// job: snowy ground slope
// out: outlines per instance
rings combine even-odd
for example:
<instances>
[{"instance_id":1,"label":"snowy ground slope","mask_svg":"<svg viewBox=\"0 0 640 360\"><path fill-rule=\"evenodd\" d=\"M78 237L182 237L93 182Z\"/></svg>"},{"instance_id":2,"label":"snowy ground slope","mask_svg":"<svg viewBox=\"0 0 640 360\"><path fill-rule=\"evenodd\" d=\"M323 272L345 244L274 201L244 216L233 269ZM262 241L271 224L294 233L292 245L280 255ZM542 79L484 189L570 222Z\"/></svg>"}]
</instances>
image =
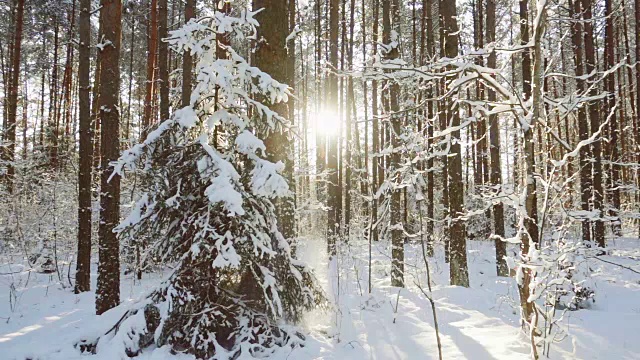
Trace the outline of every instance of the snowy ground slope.
<instances>
[{"instance_id":1,"label":"snowy ground slope","mask_svg":"<svg viewBox=\"0 0 640 360\"><path fill-rule=\"evenodd\" d=\"M372 294L368 294L367 244L341 245L339 261L328 266L324 242L320 240L303 240L299 248L302 257L313 266L329 297L338 303L331 310L310 312L303 323L307 338L305 348L279 350L273 355L274 359L438 359L430 305L417 286L427 287L420 246L406 245L406 289L390 288L388 250L380 244L373 245ZM434 291L445 359L529 359L528 343L518 326L517 290L513 280L494 277L493 246L487 242L470 241L468 246L471 288L467 289L442 285L448 283L448 268L442 260L442 252L431 261ZM123 306L100 317L95 317L93 293L76 295L58 285L57 279L47 275L25 272L20 264L1 266L0 274L0 359L67 359L84 358L71 345L84 336L101 333L110 328L124 312ZM593 260L592 267L595 271L597 299L592 309L567 313L562 324L569 336L551 347L551 359L640 359L640 276L623 268ZM640 251L627 250L640 247L637 239L619 239L611 255L604 258L640 270ZM130 276L124 277L120 295L130 304L158 283L163 274L152 274L134 285ZM167 349L153 349L139 357L145 359L182 359L191 357L170 355ZM117 359L117 355L102 350L99 355L89 358Z\"/></svg>"}]
</instances>

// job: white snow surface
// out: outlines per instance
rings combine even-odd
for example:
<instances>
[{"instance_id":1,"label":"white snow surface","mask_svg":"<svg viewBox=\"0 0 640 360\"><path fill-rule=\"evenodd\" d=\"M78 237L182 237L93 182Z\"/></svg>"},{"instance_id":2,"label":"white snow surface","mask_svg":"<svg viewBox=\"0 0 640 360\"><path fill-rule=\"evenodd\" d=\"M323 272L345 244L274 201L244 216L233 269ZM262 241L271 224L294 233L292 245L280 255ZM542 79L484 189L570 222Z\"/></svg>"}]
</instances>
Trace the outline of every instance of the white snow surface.
<instances>
[{"instance_id":1,"label":"white snow surface","mask_svg":"<svg viewBox=\"0 0 640 360\"><path fill-rule=\"evenodd\" d=\"M372 293L368 294L367 243L356 241L340 245L341 256L329 265L325 253L326 243L318 239L299 239L298 251L301 258L313 267L328 296L335 303L330 310L309 312L300 327L306 338L305 347L279 349L270 357L277 360L346 359L438 359L431 307L416 285L427 286L419 245L406 244L406 289L391 288L389 248L383 242L373 243ZM122 305L100 316L94 315L94 292L74 295L71 288L62 288L56 275L38 274L15 260L0 266L0 360L21 359L120 359L123 355L100 347L97 355L82 355L72 344L83 338L101 334L111 328L129 306L140 299L162 280L168 273L145 274L141 282L134 282L130 274L123 277L121 288ZM468 241L471 289L448 286L448 267L443 260L442 249L436 248L436 257L430 260L444 359L530 359L528 343L519 326L517 289L513 279L495 277L492 242ZM590 259L596 288L596 301L590 309L568 312L560 325L568 336L551 346L550 359L640 359L640 275L620 267ZM614 241L611 252L604 259L640 270L640 243L639 239L624 238ZM165 347L148 349L137 359L194 359L187 355L174 355ZM91 289L95 289L96 268L94 263Z\"/></svg>"}]
</instances>

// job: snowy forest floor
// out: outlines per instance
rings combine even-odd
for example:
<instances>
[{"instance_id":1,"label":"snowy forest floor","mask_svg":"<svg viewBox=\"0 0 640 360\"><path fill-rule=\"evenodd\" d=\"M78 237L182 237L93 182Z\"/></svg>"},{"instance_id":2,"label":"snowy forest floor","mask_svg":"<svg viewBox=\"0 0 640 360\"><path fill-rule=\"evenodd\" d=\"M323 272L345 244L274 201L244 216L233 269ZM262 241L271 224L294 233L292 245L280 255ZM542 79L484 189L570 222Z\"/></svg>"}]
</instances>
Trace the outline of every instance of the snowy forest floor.
<instances>
[{"instance_id":1,"label":"snowy forest floor","mask_svg":"<svg viewBox=\"0 0 640 360\"><path fill-rule=\"evenodd\" d=\"M437 359L438 355L430 304L418 287L426 288L426 275L419 244L406 244L405 289L390 287L390 259L388 247L383 242L373 243L372 293L368 294L368 245L363 241L340 245L338 261L328 265L325 241L318 239L301 239L297 253L315 269L317 276L333 304L330 309L308 313L301 327L307 338L304 348L285 348L277 350L271 358L279 360L336 359ZM28 271L23 264L4 262L0 269L0 359L66 359L85 358L72 345L84 336L101 333L110 328L133 302L152 288L166 275L161 273L145 274L142 282L134 282L131 275L123 276L121 294L124 304L100 317L94 316L94 292L75 295L69 287L63 288L57 277ZM528 343L519 326L519 313L516 284L513 278L496 278L493 243L468 240L468 256L471 288L448 286L448 268L441 248L437 248L435 257L430 259L434 298L436 302L444 359L530 359ZM597 301L589 309L567 312L560 325L565 336L551 347L550 359L640 359L640 275L618 266L591 259ZM612 244L610 252L604 259L640 270L640 249L638 239L622 238ZM139 359L191 359L184 355L170 355L167 348L148 350ZM106 350L91 358L112 360L121 357ZM91 289L95 289L95 265Z\"/></svg>"}]
</instances>

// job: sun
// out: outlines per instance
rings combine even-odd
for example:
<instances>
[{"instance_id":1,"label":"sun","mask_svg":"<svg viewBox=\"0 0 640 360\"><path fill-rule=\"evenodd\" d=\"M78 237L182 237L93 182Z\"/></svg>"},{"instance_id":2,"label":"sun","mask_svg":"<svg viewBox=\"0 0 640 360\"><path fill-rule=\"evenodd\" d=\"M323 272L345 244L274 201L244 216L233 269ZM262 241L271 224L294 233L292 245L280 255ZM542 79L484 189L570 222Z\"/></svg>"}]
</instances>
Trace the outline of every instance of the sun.
<instances>
[{"instance_id":1,"label":"sun","mask_svg":"<svg viewBox=\"0 0 640 360\"><path fill-rule=\"evenodd\" d=\"M339 129L340 125L340 117L335 111L324 109L317 113L313 117L313 125L315 130L318 134L327 135L333 135L338 134Z\"/></svg>"}]
</instances>

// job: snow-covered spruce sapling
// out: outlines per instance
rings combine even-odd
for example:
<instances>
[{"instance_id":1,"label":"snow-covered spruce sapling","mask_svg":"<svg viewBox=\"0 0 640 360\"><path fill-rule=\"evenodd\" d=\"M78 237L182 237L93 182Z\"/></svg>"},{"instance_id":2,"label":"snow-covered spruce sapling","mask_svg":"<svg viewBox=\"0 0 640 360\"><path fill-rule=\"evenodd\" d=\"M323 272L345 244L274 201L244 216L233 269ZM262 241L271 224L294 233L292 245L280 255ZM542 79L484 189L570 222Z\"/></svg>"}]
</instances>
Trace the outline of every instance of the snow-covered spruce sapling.
<instances>
[{"instance_id":1,"label":"snow-covered spruce sapling","mask_svg":"<svg viewBox=\"0 0 640 360\"><path fill-rule=\"evenodd\" d=\"M197 59L195 88L190 99L192 104L177 111L148 135L145 141L124 152L114 168L119 174L137 171L143 178L143 191L130 214L117 228L121 240L144 238L150 241L145 256L167 264L174 264L174 270L162 284L125 314L117 324L99 339L90 339L79 344L82 349L100 352L104 347L119 348L121 356L137 354L148 346L170 346L173 351L190 353L201 359L214 357L218 359L259 356L270 353L275 347L299 343L301 336L284 323L298 320L303 312L324 302L324 297L308 267L293 257L289 243L278 230L273 200L291 195L286 180L279 172L285 167L281 162L274 163L265 159L266 147L256 135L274 131L287 131L289 122L256 99L268 99L271 104L287 101L290 89L251 65L229 46L224 46L227 57L216 57L216 37L228 33L238 40L255 35L255 12L243 11L237 18L220 13L191 22L171 33L168 42L175 49L190 53Z\"/></svg>"}]
</instances>

